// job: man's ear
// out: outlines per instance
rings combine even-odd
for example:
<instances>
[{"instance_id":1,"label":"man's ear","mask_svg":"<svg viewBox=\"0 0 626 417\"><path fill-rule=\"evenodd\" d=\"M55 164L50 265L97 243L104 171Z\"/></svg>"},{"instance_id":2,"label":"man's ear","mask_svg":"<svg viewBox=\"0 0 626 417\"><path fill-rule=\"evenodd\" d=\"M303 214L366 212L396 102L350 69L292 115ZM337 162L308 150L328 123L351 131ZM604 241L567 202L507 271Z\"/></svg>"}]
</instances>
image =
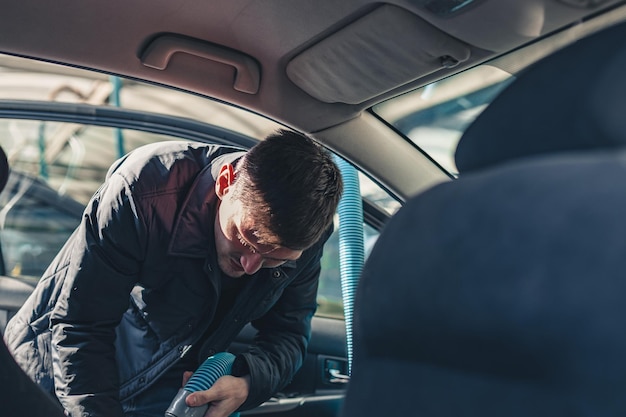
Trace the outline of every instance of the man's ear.
<instances>
[{"instance_id":1,"label":"man's ear","mask_svg":"<svg viewBox=\"0 0 626 417\"><path fill-rule=\"evenodd\" d=\"M224 195L228 193L230 187L233 183L235 178L235 173L234 168L232 164L224 164L221 168L215 183L215 191L218 198L222 199Z\"/></svg>"}]
</instances>

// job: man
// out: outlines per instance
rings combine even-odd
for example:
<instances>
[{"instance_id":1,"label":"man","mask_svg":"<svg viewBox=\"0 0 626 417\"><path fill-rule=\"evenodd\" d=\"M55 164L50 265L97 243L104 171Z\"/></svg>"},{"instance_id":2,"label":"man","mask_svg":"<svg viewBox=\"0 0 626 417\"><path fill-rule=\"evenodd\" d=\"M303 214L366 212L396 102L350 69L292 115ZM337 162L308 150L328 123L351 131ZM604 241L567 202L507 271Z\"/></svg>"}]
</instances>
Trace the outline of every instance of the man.
<instances>
[{"instance_id":1,"label":"man","mask_svg":"<svg viewBox=\"0 0 626 417\"><path fill-rule=\"evenodd\" d=\"M260 404L289 382L302 363L310 333L310 321L315 309L322 247L332 229L332 220L342 189L341 175L329 154L307 137L290 131L280 131L262 141L246 153L233 148L181 142L169 142L143 146L112 165L105 182L88 203L81 223L44 274L33 294L7 326L5 338L17 361L34 380L54 393L71 417L161 416L182 384L183 372L195 369L206 357L226 349L245 324L251 322L259 331L251 350L237 356L231 376L221 377L211 389L191 395L186 401L193 407L211 402L207 415L219 417Z\"/></svg>"}]
</instances>

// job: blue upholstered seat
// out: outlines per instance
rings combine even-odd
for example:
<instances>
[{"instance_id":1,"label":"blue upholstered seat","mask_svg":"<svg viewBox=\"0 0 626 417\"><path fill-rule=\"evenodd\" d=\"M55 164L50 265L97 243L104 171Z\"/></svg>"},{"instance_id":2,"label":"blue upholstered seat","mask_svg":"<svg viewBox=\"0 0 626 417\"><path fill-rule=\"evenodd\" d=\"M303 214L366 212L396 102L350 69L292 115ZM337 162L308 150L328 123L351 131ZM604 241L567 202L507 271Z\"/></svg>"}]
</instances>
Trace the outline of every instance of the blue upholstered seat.
<instances>
[{"instance_id":1,"label":"blue upholstered seat","mask_svg":"<svg viewBox=\"0 0 626 417\"><path fill-rule=\"evenodd\" d=\"M410 200L388 223L365 266L357 295L355 308L353 373L343 410L343 417L384 416L525 416L626 416L626 148L626 25L622 24L576 43L534 65L509 86L473 124L461 140L456 157L460 179L437 186Z\"/></svg>"}]
</instances>

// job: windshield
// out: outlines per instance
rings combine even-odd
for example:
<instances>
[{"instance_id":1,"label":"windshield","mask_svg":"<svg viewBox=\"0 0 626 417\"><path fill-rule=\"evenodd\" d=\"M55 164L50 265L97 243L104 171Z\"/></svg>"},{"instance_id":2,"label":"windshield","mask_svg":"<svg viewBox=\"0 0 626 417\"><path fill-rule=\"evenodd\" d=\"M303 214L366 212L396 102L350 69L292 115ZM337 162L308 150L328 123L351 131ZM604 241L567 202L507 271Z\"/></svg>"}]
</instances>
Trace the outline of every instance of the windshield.
<instances>
[{"instance_id":1,"label":"windshield","mask_svg":"<svg viewBox=\"0 0 626 417\"><path fill-rule=\"evenodd\" d=\"M431 84L382 103L374 107L373 111L385 120L417 145L451 175L457 177L458 173L454 161L454 155L458 141L465 130L472 122L513 78L510 74L492 66L483 65Z\"/></svg>"}]
</instances>

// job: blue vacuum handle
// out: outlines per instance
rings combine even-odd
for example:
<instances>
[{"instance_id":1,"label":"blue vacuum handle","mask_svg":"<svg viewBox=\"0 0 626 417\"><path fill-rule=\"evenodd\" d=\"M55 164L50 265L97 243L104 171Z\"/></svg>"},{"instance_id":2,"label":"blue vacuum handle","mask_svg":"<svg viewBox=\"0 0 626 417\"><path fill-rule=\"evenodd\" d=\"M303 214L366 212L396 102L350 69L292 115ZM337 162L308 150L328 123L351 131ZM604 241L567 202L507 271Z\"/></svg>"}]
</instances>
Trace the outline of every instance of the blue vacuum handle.
<instances>
[{"instance_id":1,"label":"blue vacuum handle","mask_svg":"<svg viewBox=\"0 0 626 417\"><path fill-rule=\"evenodd\" d=\"M189 407L184 400L193 392L207 390L214 384L216 380L222 376L231 374L232 366L236 356L227 352L220 352L206 359L202 365L195 371L184 387L180 389L168 408L165 413L165 417L203 417L208 408L208 404L196 407ZM230 417L238 417L240 413L233 413Z\"/></svg>"}]
</instances>

